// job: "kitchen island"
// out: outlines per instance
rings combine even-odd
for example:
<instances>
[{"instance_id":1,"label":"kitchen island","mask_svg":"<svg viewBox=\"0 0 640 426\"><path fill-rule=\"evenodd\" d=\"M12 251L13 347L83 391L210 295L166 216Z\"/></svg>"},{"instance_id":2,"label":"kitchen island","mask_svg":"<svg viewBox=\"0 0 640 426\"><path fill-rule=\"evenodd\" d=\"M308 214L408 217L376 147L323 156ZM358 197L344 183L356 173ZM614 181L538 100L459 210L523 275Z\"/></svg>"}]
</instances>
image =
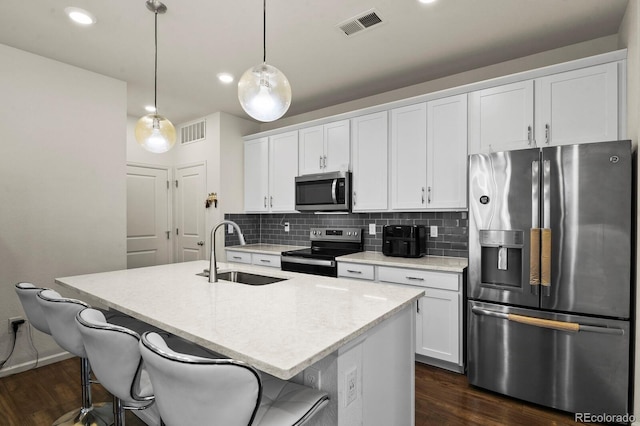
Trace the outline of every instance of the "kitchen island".
<instances>
[{"instance_id":1,"label":"kitchen island","mask_svg":"<svg viewBox=\"0 0 640 426\"><path fill-rule=\"evenodd\" d=\"M190 262L61 278L55 282L75 291L88 302L99 302L229 357L249 363L264 372L280 378L314 385L328 392L332 402L309 424L314 425L412 425L414 417L414 389L415 301L423 295L423 290L378 283L291 273L260 266L219 264L220 272L231 269L286 279L273 284L254 286L228 282L208 283L207 278L195 275L209 266L207 261Z\"/></svg>"}]
</instances>

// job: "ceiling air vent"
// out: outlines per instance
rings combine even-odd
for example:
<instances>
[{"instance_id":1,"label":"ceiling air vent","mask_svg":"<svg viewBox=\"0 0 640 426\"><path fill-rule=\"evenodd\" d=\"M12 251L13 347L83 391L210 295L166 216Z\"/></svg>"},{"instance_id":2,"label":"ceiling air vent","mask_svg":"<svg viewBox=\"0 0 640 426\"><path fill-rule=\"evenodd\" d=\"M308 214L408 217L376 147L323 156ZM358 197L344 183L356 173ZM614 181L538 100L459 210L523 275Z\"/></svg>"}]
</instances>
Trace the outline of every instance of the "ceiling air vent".
<instances>
[{"instance_id":1,"label":"ceiling air vent","mask_svg":"<svg viewBox=\"0 0 640 426\"><path fill-rule=\"evenodd\" d=\"M206 136L206 120L202 120L200 121L191 123L185 125L180 128L180 143L183 144L204 140Z\"/></svg>"},{"instance_id":2,"label":"ceiling air vent","mask_svg":"<svg viewBox=\"0 0 640 426\"><path fill-rule=\"evenodd\" d=\"M383 22L377 12L373 9L368 11L355 17L349 19L337 25L337 26L345 35L350 36L354 34L358 33L375 25L379 24Z\"/></svg>"}]
</instances>

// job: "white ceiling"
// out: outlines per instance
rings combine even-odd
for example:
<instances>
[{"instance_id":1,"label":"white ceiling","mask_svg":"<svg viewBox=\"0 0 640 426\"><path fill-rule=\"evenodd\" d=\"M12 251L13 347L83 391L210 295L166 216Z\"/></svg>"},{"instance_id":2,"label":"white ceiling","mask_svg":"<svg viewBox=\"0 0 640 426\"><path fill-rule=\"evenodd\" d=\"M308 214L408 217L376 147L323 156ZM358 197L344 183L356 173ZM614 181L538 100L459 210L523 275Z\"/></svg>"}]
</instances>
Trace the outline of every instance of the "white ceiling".
<instances>
[{"instance_id":1,"label":"white ceiling","mask_svg":"<svg viewBox=\"0 0 640 426\"><path fill-rule=\"evenodd\" d=\"M281 69L289 79L293 94L292 104L286 117L511 59L617 33L629 0L439 0L426 6L415 0L268 0L267 5L267 62ZM220 110L248 119L238 103L235 83L244 71L262 61L262 0L164 0L169 12L159 16L158 110L176 125ZM70 64L128 82L128 113L133 116L145 115L144 105L153 104L153 48L154 16L145 6L145 0L0 0L0 43ZM384 23L348 38L335 25L374 8ZM93 27L81 27L70 22L63 12L68 5L89 9L98 19ZM219 84L215 74L222 71L232 72L237 80L230 85Z\"/></svg>"}]
</instances>

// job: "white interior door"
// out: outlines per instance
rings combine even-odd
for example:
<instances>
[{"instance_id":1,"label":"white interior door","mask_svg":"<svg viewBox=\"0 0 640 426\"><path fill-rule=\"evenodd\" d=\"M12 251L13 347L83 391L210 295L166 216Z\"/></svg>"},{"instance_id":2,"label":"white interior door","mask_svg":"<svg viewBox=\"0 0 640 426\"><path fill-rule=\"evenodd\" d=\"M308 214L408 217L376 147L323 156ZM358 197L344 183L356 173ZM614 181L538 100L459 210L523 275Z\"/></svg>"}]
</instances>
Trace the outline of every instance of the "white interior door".
<instances>
[{"instance_id":1,"label":"white interior door","mask_svg":"<svg viewBox=\"0 0 640 426\"><path fill-rule=\"evenodd\" d=\"M206 171L204 163L176 168L176 226L175 233L177 237L176 242L176 262L182 262L205 259L205 212L206 186Z\"/></svg>"},{"instance_id":2,"label":"white interior door","mask_svg":"<svg viewBox=\"0 0 640 426\"><path fill-rule=\"evenodd\" d=\"M169 198L169 173L167 169L145 166L139 166L127 165L127 268L133 268L170 263L170 244L169 233L171 228L169 213L170 209Z\"/></svg>"}]
</instances>

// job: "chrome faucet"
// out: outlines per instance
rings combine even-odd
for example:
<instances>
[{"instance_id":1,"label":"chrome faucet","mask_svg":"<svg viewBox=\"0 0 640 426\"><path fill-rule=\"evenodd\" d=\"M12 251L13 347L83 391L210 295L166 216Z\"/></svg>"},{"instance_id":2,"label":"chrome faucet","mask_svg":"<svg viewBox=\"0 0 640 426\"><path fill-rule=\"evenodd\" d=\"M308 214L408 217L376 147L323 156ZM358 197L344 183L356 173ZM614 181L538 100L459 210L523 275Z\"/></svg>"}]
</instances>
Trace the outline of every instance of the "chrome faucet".
<instances>
[{"instance_id":1,"label":"chrome faucet","mask_svg":"<svg viewBox=\"0 0 640 426\"><path fill-rule=\"evenodd\" d=\"M211 250L209 270L209 283L218 282L217 273L217 264L215 250L215 233L218 228L226 224L231 225L235 228L238 234L239 240L241 245L245 245L246 243L242 232L239 227L234 221L224 220L219 223L212 229L210 241L211 241Z\"/></svg>"}]
</instances>

